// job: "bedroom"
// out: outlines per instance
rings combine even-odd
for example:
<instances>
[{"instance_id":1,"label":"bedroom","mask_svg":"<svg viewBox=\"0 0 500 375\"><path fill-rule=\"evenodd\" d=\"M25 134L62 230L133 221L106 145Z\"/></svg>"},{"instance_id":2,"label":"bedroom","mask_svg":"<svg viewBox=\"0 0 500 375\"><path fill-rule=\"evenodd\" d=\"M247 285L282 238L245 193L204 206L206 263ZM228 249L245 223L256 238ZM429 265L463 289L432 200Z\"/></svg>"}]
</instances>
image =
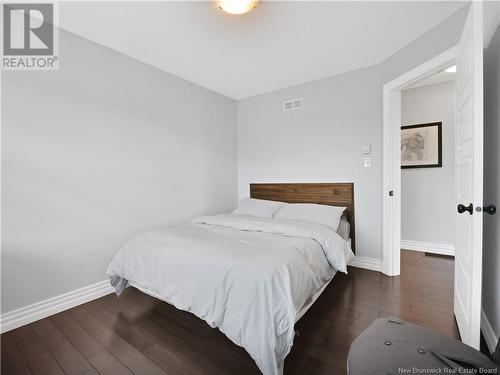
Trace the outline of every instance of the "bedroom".
<instances>
[{"instance_id":1,"label":"bedroom","mask_svg":"<svg viewBox=\"0 0 500 375\"><path fill-rule=\"evenodd\" d=\"M311 307L297 322L298 335L288 326L291 355L284 363L285 373L344 373L350 343L385 311L411 322L411 307L399 309L401 298L410 298L419 280L403 280L387 252L398 228L387 234L391 218L385 205L398 201L399 195L389 196L397 181L389 181L383 171L399 169L396 162L388 170L387 115L387 86L396 97L400 78L417 80L414 74L427 75L440 64L427 66L459 44L472 5L466 2L258 2L250 12L235 16L219 9L216 1L198 2L59 2L54 9L54 54L58 59L54 70L2 70L2 248L1 289L2 365L15 364L29 373L70 373L72 362L101 374L104 364L137 373L149 372L220 374L261 373L251 356L203 320L130 287L117 299L105 271L125 243L152 230L187 224L194 218L230 213L250 196L278 201L352 207L349 227L350 247L356 252L346 274L337 272ZM474 201L474 208L498 203L498 2L484 2L481 10L484 56L484 195ZM482 279L482 301L474 327L474 342L479 340L479 324L489 353L494 353L500 331L498 248L498 215L473 213L472 219L484 216L484 245L473 248L483 259L483 269L474 276ZM412 323L426 326L437 307L422 310ZM262 183L275 184L260 195L249 186ZM171 290L185 297L192 296L180 286ZM325 216L340 220L335 209ZM196 257L178 265L195 265ZM301 183L305 191L285 183ZM62 345L45 340L53 335ZM311 221L323 216L315 211ZM454 211L454 220L465 218ZM362 19L364 27L352 27ZM71 341L71 333L83 341ZM68 365L60 357L73 359ZM283 247L288 238L279 238Z\"/></svg>"}]
</instances>

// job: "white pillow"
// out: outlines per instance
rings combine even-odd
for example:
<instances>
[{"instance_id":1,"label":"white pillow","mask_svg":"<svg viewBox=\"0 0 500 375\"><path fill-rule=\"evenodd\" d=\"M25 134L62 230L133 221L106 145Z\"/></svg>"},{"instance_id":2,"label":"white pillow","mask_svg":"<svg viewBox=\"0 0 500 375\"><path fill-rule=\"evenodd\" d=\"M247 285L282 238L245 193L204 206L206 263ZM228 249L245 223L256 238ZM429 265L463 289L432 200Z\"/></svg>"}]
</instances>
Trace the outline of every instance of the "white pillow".
<instances>
[{"instance_id":1,"label":"white pillow","mask_svg":"<svg viewBox=\"0 0 500 375\"><path fill-rule=\"evenodd\" d=\"M272 218L277 211L284 205L287 203L278 202L274 201L264 200L249 198L244 198L240 200L238 208L231 213L237 215L247 215L260 217L265 218Z\"/></svg>"},{"instance_id":2,"label":"white pillow","mask_svg":"<svg viewBox=\"0 0 500 375\"><path fill-rule=\"evenodd\" d=\"M339 225L340 219L346 207L342 207L326 205L302 203L296 204L288 204L281 207L274 217L276 219L286 219L297 220L324 225L327 226L336 231Z\"/></svg>"}]
</instances>

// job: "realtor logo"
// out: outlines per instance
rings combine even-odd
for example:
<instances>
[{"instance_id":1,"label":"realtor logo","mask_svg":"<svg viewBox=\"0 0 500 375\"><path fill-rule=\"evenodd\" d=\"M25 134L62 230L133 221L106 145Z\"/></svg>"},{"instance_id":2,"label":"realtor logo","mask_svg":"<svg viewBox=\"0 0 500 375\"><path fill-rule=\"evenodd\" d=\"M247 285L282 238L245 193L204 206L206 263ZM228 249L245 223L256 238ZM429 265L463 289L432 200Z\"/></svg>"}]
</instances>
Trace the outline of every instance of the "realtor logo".
<instances>
[{"instance_id":1,"label":"realtor logo","mask_svg":"<svg viewBox=\"0 0 500 375\"><path fill-rule=\"evenodd\" d=\"M54 4L50 3L4 3L2 8L3 14L3 55L0 68L8 70L49 70L58 69L58 59L55 53L57 48L57 28L54 24L55 19Z\"/></svg>"}]
</instances>

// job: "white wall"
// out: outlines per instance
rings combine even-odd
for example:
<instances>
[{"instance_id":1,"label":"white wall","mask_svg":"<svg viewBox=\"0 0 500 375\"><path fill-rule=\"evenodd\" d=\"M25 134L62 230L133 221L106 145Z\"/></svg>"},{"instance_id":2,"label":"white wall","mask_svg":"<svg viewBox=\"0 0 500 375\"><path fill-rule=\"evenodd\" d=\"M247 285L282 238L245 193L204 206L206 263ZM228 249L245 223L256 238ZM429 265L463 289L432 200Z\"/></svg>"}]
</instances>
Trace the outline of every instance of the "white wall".
<instances>
[{"instance_id":1,"label":"white wall","mask_svg":"<svg viewBox=\"0 0 500 375\"><path fill-rule=\"evenodd\" d=\"M256 182L354 182L356 219L356 239L358 255L381 258L381 192L381 141L382 137L381 124L382 111L380 69L376 66L324 79L238 101L238 176L240 197L249 195L249 183ZM283 100L303 97L303 109L283 112ZM364 168L362 149L365 144L373 144L373 163L371 168Z\"/></svg>"},{"instance_id":2,"label":"white wall","mask_svg":"<svg viewBox=\"0 0 500 375\"><path fill-rule=\"evenodd\" d=\"M484 54L484 110L484 201L484 205L494 204L499 211L493 216L484 213L483 278L483 287L482 291L483 309L498 340L500 333L500 172L499 168L500 162L500 25L496 30L493 38Z\"/></svg>"},{"instance_id":3,"label":"white wall","mask_svg":"<svg viewBox=\"0 0 500 375\"><path fill-rule=\"evenodd\" d=\"M103 280L108 263L121 245L132 236L148 229L178 223L196 215L222 212L233 208L237 201L236 106L234 101L66 32L60 31L60 70L47 72L3 71L2 84L2 313Z\"/></svg>"},{"instance_id":4,"label":"white wall","mask_svg":"<svg viewBox=\"0 0 500 375\"><path fill-rule=\"evenodd\" d=\"M402 91L401 106L402 126L421 124L433 122L442 122L442 168L426 168L402 169L401 174L401 236L403 240L444 244L455 244L455 225L456 213L454 187L455 107L455 93L454 82L449 82L410 89Z\"/></svg>"},{"instance_id":5,"label":"white wall","mask_svg":"<svg viewBox=\"0 0 500 375\"><path fill-rule=\"evenodd\" d=\"M238 102L238 169L240 197L248 195L248 183L253 182L355 182L356 231L357 255L382 259L382 85L457 44L463 27L468 8L464 7L454 14L379 65L261 95ZM282 101L292 98L303 97L305 107L301 110L283 113ZM372 169L363 168L362 146L368 143L372 144Z\"/></svg>"}]
</instances>

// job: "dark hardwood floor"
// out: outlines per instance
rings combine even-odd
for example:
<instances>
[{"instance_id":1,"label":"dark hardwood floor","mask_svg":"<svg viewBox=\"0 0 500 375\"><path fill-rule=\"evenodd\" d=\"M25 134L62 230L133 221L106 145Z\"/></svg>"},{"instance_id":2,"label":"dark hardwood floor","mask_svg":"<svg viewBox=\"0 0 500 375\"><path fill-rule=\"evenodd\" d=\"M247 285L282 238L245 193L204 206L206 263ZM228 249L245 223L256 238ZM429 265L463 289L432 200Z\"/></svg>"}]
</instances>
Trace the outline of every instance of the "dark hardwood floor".
<instances>
[{"instance_id":1,"label":"dark hardwood floor","mask_svg":"<svg viewBox=\"0 0 500 375\"><path fill-rule=\"evenodd\" d=\"M113 294L1 335L1 375L46 374L108 374L241 375L260 374L255 364L243 349L234 344L222 334L191 314L177 310L173 307L129 287L118 301ZM376 272L354 268L349 268L349 275L338 273L331 284L296 326L300 334L295 340L294 346L285 363L285 374L318 375L345 374L347 354L351 343L375 318L383 316L396 316L457 338L458 334L453 315L453 260L426 256L421 252L402 251L402 272L400 277L390 278Z\"/></svg>"}]
</instances>

